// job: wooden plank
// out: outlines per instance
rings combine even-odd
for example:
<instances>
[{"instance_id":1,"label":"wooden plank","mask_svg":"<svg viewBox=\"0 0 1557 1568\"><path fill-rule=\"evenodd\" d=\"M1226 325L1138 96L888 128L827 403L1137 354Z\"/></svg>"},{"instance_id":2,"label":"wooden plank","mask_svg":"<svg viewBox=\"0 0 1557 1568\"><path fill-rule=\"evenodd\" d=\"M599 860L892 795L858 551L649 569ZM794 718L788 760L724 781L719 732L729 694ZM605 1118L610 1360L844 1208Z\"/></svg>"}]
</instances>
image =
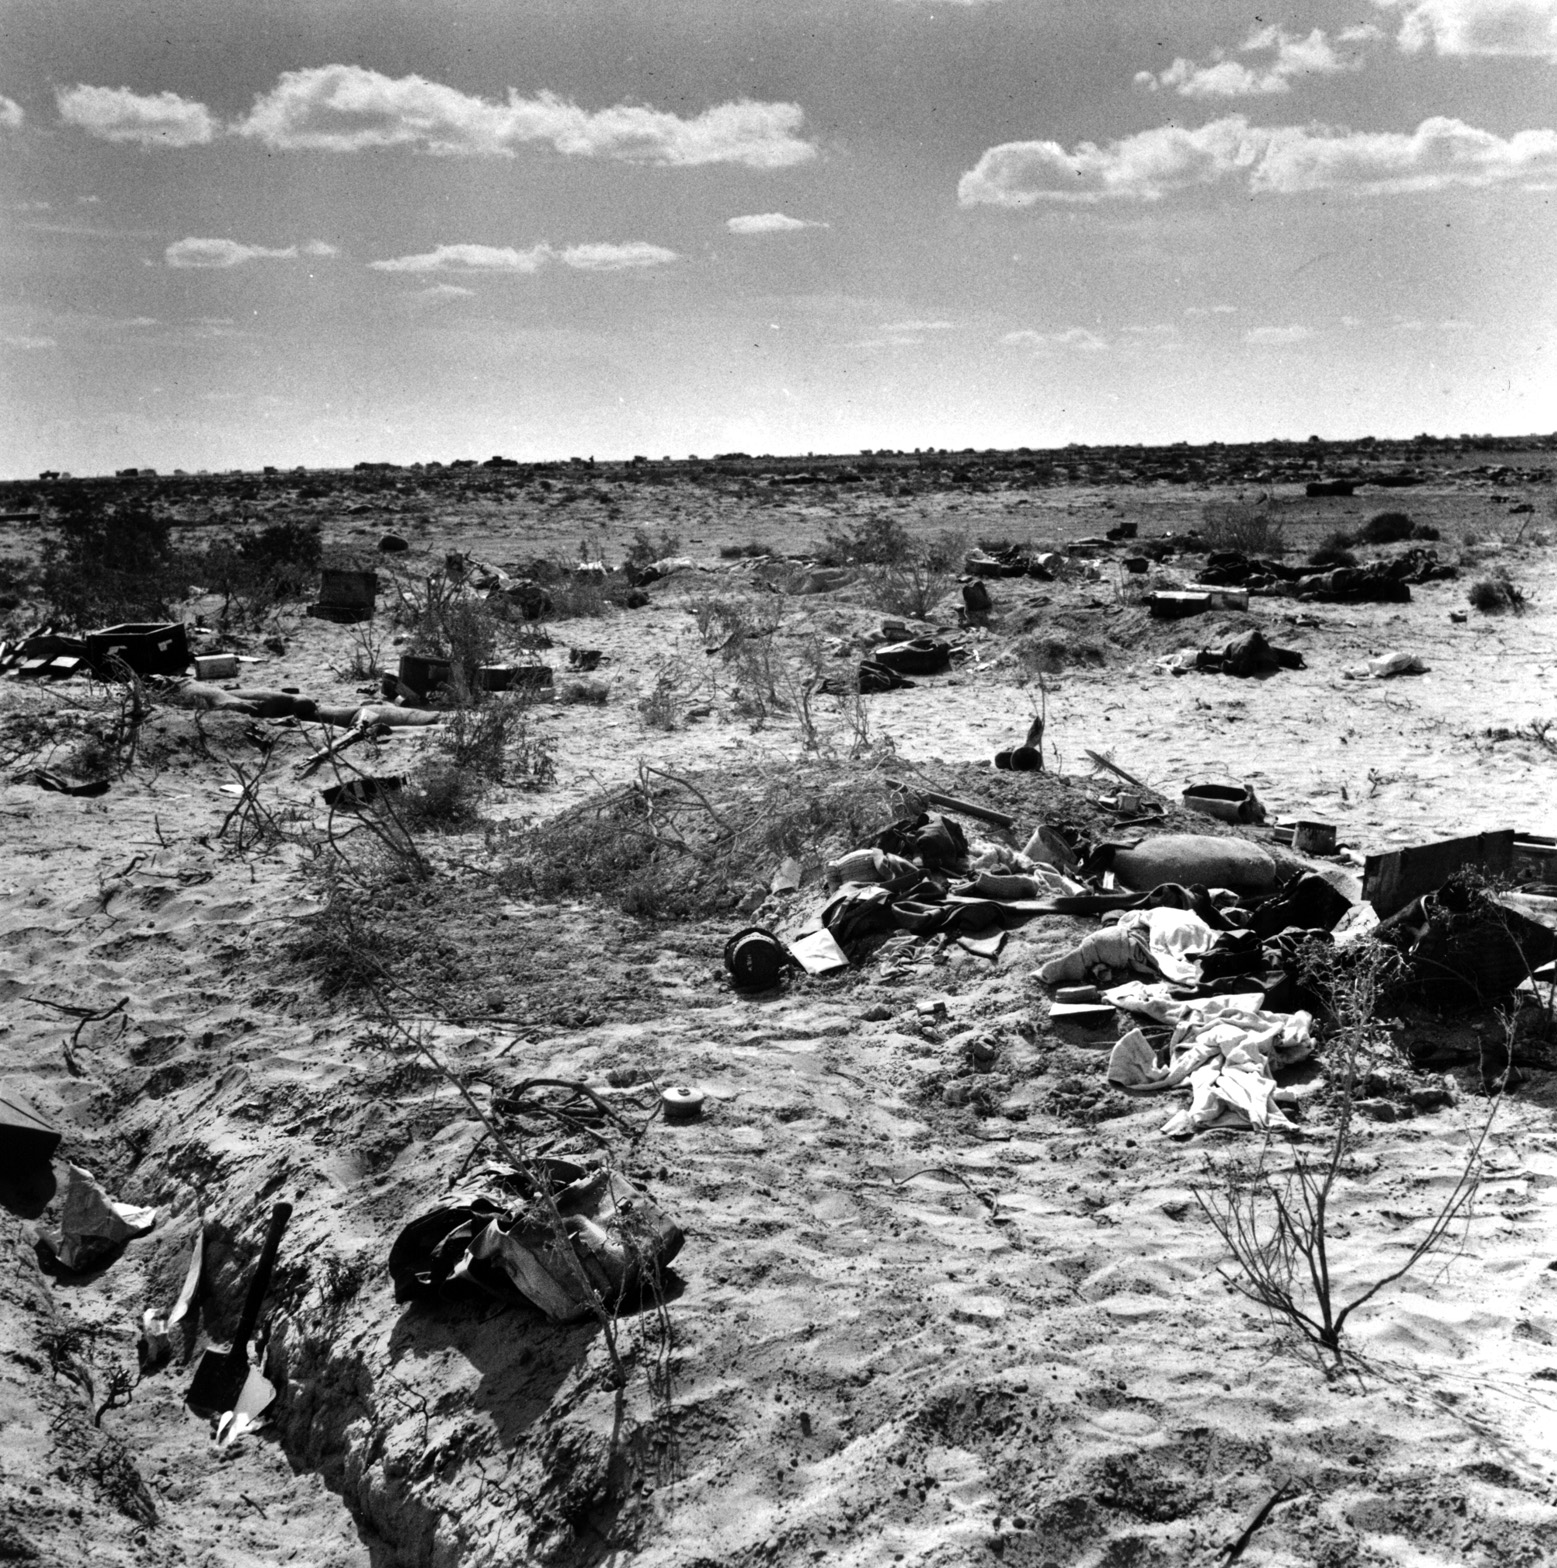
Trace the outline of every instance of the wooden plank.
<instances>
[{"instance_id":1,"label":"wooden plank","mask_svg":"<svg viewBox=\"0 0 1557 1568\"><path fill-rule=\"evenodd\" d=\"M1511 870L1516 834L1512 829L1421 845L1385 854L1367 856L1364 868L1363 895L1381 919L1387 919L1420 897L1439 888L1454 872L1466 866L1477 866L1493 874Z\"/></svg>"}]
</instances>

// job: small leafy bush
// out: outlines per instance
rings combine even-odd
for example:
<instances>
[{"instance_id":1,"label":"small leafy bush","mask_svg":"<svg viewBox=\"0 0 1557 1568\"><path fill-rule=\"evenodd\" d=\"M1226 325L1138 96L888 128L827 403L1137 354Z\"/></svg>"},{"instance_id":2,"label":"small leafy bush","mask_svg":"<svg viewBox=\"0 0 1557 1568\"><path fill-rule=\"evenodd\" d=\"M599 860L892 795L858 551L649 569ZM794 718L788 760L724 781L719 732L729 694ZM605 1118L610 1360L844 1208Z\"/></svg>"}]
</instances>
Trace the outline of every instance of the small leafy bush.
<instances>
[{"instance_id":1,"label":"small leafy bush","mask_svg":"<svg viewBox=\"0 0 1557 1568\"><path fill-rule=\"evenodd\" d=\"M1506 610L1521 613L1526 603L1526 595L1508 576L1505 570L1499 570L1490 577L1479 580L1472 584L1468 592L1468 599L1473 608L1484 613L1501 613Z\"/></svg>"},{"instance_id":2,"label":"small leafy bush","mask_svg":"<svg viewBox=\"0 0 1557 1568\"><path fill-rule=\"evenodd\" d=\"M1358 538L1363 543L1378 545L1392 543L1411 538L1416 526L1407 514L1399 511L1383 511L1369 518L1359 531Z\"/></svg>"},{"instance_id":3,"label":"small leafy bush","mask_svg":"<svg viewBox=\"0 0 1557 1568\"><path fill-rule=\"evenodd\" d=\"M648 531L640 527L634 531L625 558L625 566L642 569L659 560L678 555L681 550L681 538L668 530L661 530L657 537L651 536Z\"/></svg>"},{"instance_id":4,"label":"small leafy bush","mask_svg":"<svg viewBox=\"0 0 1557 1568\"><path fill-rule=\"evenodd\" d=\"M965 535L951 531L944 531L931 540L914 543L897 561L867 569L871 603L891 615L920 620L927 619L955 585L967 552Z\"/></svg>"},{"instance_id":5,"label":"small leafy bush","mask_svg":"<svg viewBox=\"0 0 1557 1568\"><path fill-rule=\"evenodd\" d=\"M609 701L610 687L607 682L595 680L581 680L564 683L558 689L558 701L565 706L584 705L603 706Z\"/></svg>"},{"instance_id":6,"label":"small leafy bush","mask_svg":"<svg viewBox=\"0 0 1557 1568\"><path fill-rule=\"evenodd\" d=\"M107 502L83 490L62 498L42 547L42 589L51 612L65 623L79 628L112 623L166 619L188 588L188 567L172 543L169 519L140 504Z\"/></svg>"},{"instance_id":7,"label":"small leafy bush","mask_svg":"<svg viewBox=\"0 0 1557 1568\"><path fill-rule=\"evenodd\" d=\"M903 525L891 517L876 515L863 520L851 528L845 524L829 525L818 560L823 564L833 566L859 565L889 567L907 562L913 552L912 540Z\"/></svg>"},{"instance_id":8,"label":"small leafy bush","mask_svg":"<svg viewBox=\"0 0 1557 1568\"><path fill-rule=\"evenodd\" d=\"M1219 552L1239 552L1249 556L1266 556L1284 553L1286 548L1283 526L1265 503L1214 501L1206 503L1202 510L1201 537L1208 550Z\"/></svg>"}]
</instances>

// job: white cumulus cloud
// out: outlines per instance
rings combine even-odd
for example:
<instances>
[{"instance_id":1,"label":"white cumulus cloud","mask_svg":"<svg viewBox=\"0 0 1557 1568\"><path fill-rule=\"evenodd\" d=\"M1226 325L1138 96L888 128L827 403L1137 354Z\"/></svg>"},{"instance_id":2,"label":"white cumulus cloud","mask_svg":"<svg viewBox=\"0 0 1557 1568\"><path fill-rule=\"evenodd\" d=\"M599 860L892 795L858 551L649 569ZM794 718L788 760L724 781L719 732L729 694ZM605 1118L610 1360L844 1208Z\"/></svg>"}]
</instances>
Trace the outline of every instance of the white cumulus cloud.
<instances>
[{"instance_id":1,"label":"white cumulus cloud","mask_svg":"<svg viewBox=\"0 0 1557 1568\"><path fill-rule=\"evenodd\" d=\"M679 259L675 251L640 241L623 243L588 243L557 249L544 242L524 250L467 243L438 245L433 251L368 263L372 269L386 272L421 273L437 272L534 274L552 261L582 271L600 272L629 270L667 264Z\"/></svg>"},{"instance_id":2,"label":"white cumulus cloud","mask_svg":"<svg viewBox=\"0 0 1557 1568\"><path fill-rule=\"evenodd\" d=\"M826 223L798 219L778 212L737 216L728 219L726 225L730 233L742 236L751 236L816 228L828 228Z\"/></svg>"},{"instance_id":3,"label":"white cumulus cloud","mask_svg":"<svg viewBox=\"0 0 1557 1568\"><path fill-rule=\"evenodd\" d=\"M371 262L369 268L387 272L419 273L445 271L488 273L518 273L531 274L539 271L549 257L549 247L543 244L524 250L478 244L440 244L433 251Z\"/></svg>"},{"instance_id":4,"label":"white cumulus cloud","mask_svg":"<svg viewBox=\"0 0 1557 1568\"><path fill-rule=\"evenodd\" d=\"M1531 57L1557 61L1557 0L1375 0L1382 8L1402 12L1398 43L1404 51L1415 52L1430 48L1439 55Z\"/></svg>"},{"instance_id":5,"label":"white cumulus cloud","mask_svg":"<svg viewBox=\"0 0 1557 1568\"><path fill-rule=\"evenodd\" d=\"M20 350L29 351L45 350L57 347L57 341L49 336L7 335L0 338L0 342L6 346Z\"/></svg>"},{"instance_id":6,"label":"white cumulus cloud","mask_svg":"<svg viewBox=\"0 0 1557 1568\"><path fill-rule=\"evenodd\" d=\"M1333 74L1360 69L1364 59L1359 51L1343 55L1319 27L1301 38L1273 25L1252 32L1238 53L1272 57L1249 64L1229 57L1225 50L1214 50L1212 62L1203 66L1181 56L1157 75L1145 70L1135 74L1134 83L1149 90L1169 89L1190 98L1234 98L1289 93L1293 79ZM1346 29L1337 37L1344 45L1369 45L1383 37L1382 30L1369 24Z\"/></svg>"},{"instance_id":7,"label":"white cumulus cloud","mask_svg":"<svg viewBox=\"0 0 1557 1568\"><path fill-rule=\"evenodd\" d=\"M165 250L164 261L168 267L180 269L223 269L238 266L254 260L294 260L302 256L330 257L339 254L336 248L321 241L313 241L302 247L270 248L242 243L224 238L189 237L170 244Z\"/></svg>"},{"instance_id":8,"label":"white cumulus cloud","mask_svg":"<svg viewBox=\"0 0 1557 1568\"><path fill-rule=\"evenodd\" d=\"M1323 125L1255 127L1242 116L1228 116L1192 130L1174 126L1154 128L1102 145L1084 141L1068 151L1055 141L1010 142L988 149L958 183L960 204L1020 208L1043 202L1091 203L1109 199L1155 200L1191 188L1236 182L1255 194L1345 190L1368 193L1435 190L1453 186L1482 187L1511 182L1542 183L1557 179L1557 129L1525 130L1505 138L1445 116L1425 119L1414 132L1358 132Z\"/></svg>"},{"instance_id":9,"label":"white cumulus cloud","mask_svg":"<svg viewBox=\"0 0 1557 1568\"><path fill-rule=\"evenodd\" d=\"M21 106L8 97L0 94L0 130L16 130L21 128L25 118L24 112Z\"/></svg>"},{"instance_id":10,"label":"white cumulus cloud","mask_svg":"<svg viewBox=\"0 0 1557 1568\"><path fill-rule=\"evenodd\" d=\"M567 247L556 253L556 258L567 266L586 271L618 271L665 265L678 260L677 253L672 250L645 242L630 242L625 244L593 243Z\"/></svg>"},{"instance_id":11,"label":"white cumulus cloud","mask_svg":"<svg viewBox=\"0 0 1557 1568\"><path fill-rule=\"evenodd\" d=\"M1244 342L1251 345L1276 347L1292 345L1306 341L1315 335L1310 327L1295 324L1291 325L1254 327L1244 334Z\"/></svg>"},{"instance_id":12,"label":"white cumulus cloud","mask_svg":"<svg viewBox=\"0 0 1557 1568\"><path fill-rule=\"evenodd\" d=\"M118 143L137 143L148 147L181 148L211 143L218 131L218 122L206 105L169 91L142 95L126 87L114 88L79 84L56 92L58 109L62 120L102 139Z\"/></svg>"},{"instance_id":13,"label":"white cumulus cloud","mask_svg":"<svg viewBox=\"0 0 1557 1568\"><path fill-rule=\"evenodd\" d=\"M790 166L815 157L815 147L800 136L804 116L799 104L743 101L719 104L689 118L643 105L620 104L592 112L547 91L527 98L511 89L505 101L487 100L415 75L394 78L361 66L334 64L285 72L233 129L279 150L308 149L351 153L377 147L406 147L435 154L509 156L524 144L543 143L566 155L607 158L669 166L729 163L764 169Z\"/></svg>"},{"instance_id":14,"label":"white cumulus cloud","mask_svg":"<svg viewBox=\"0 0 1557 1568\"><path fill-rule=\"evenodd\" d=\"M1022 329L1005 334L1000 341L1006 345L1028 347L1041 351L1067 350L1091 353L1105 351L1108 345L1102 338L1087 329L1073 327L1057 333L1046 333L1031 329Z\"/></svg>"}]
</instances>

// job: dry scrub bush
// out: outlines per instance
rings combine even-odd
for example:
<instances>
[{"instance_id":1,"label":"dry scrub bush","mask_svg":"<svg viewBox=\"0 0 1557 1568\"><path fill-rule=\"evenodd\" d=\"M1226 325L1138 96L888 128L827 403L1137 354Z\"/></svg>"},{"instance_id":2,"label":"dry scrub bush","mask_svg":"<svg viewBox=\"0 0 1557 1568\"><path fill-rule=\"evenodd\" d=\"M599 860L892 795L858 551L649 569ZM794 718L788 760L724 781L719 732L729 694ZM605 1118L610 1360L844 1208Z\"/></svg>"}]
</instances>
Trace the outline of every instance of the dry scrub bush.
<instances>
[{"instance_id":1,"label":"dry scrub bush","mask_svg":"<svg viewBox=\"0 0 1557 1568\"><path fill-rule=\"evenodd\" d=\"M606 900L635 917L664 920L694 919L724 911L787 855L815 867L856 845L895 816L894 799L879 773L868 768L775 762L765 766L681 776L642 764L635 782L607 792L509 840L501 880L510 891L547 898L590 897Z\"/></svg>"},{"instance_id":2,"label":"dry scrub bush","mask_svg":"<svg viewBox=\"0 0 1557 1568\"><path fill-rule=\"evenodd\" d=\"M611 689L607 682L596 680L579 680L562 683L557 689L557 701L564 706L586 705L601 706L608 704Z\"/></svg>"},{"instance_id":3,"label":"dry scrub bush","mask_svg":"<svg viewBox=\"0 0 1557 1568\"><path fill-rule=\"evenodd\" d=\"M1467 595L1469 603L1478 611L1494 614L1509 610L1522 614L1526 601L1525 593L1509 578L1506 568L1499 568L1490 577L1481 579L1472 584Z\"/></svg>"},{"instance_id":4,"label":"dry scrub bush","mask_svg":"<svg viewBox=\"0 0 1557 1568\"><path fill-rule=\"evenodd\" d=\"M662 529L657 537L652 537L643 527L634 530L623 563L630 568L641 569L661 560L680 555L682 544L680 537L667 529ZM598 555L582 557L592 560L601 559Z\"/></svg>"},{"instance_id":5,"label":"dry scrub bush","mask_svg":"<svg viewBox=\"0 0 1557 1568\"><path fill-rule=\"evenodd\" d=\"M1363 543L1377 545L1392 543L1411 538L1415 529L1412 519L1404 512L1390 510L1377 513L1368 519L1358 532L1357 539Z\"/></svg>"},{"instance_id":6,"label":"dry scrub bush","mask_svg":"<svg viewBox=\"0 0 1557 1568\"><path fill-rule=\"evenodd\" d=\"M438 752L459 770L494 784L511 784L531 789L544 787L555 780L554 739L537 731L534 720L535 702L528 692L512 692L487 697L477 705L454 709L438 728L435 743Z\"/></svg>"},{"instance_id":7,"label":"dry scrub bush","mask_svg":"<svg viewBox=\"0 0 1557 1568\"><path fill-rule=\"evenodd\" d=\"M488 603L442 573L433 573L425 578L400 584L400 594L393 618L408 630L407 653L451 661L457 702L469 701L475 669L496 662L501 624Z\"/></svg>"},{"instance_id":8,"label":"dry scrub bush","mask_svg":"<svg viewBox=\"0 0 1557 1568\"><path fill-rule=\"evenodd\" d=\"M479 809L489 790L489 783L474 772L463 769L447 757L432 757L419 764L408 776L396 807L399 819L409 832L458 832L472 827L479 819Z\"/></svg>"},{"instance_id":9,"label":"dry scrub bush","mask_svg":"<svg viewBox=\"0 0 1557 1568\"><path fill-rule=\"evenodd\" d=\"M908 559L913 547L908 531L893 518L873 514L851 528L846 524L835 522L828 525L822 548L816 557L821 564L832 566L858 565L884 567L896 565Z\"/></svg>"},{"instance_id":10,"label":"dry scrub bush","mask_svg":"<svg viewBox=\"0 0 1557 1568\"><path fill-rule=\"evenodd\" d=\"M1270 1139L1264 1143L1252 1168L1232 1160L1215 1169L1217 1184L1194 1189L1196 1200L1232 1257L1233 1268L1223 1275L1236 1291L1267 1309L1275 1320L1342 1365L1342 1334L1351 1315L1442 1247L1460 1222L1467 1222L1482 1176L1482 1152L1496 1108L1496 1100L1457 1178L1427 1226L1396 1266L1374 1279L1354 1279L1346 1286L1332 1271L1331 1247L1337 1179L1345 1175L1355 1149L1352 1130L1355 1097L1374 1061L1387 1048L1377 1014L1380 999L1398 974L1398 956L1376 941L1342 954L1316 946L1310 950L1309 978L1326 995L1332 1019L1330 1058L1336 1099L1336 1123L1327 1148L1314 1158L1295 1148L1289 1166L1272 1168Z\"/></svg>"},{"instance_id":11,"label":"dry scrub bush","mask_svg":"<svg viewBox=\"0 0 1557 1568\"><path fill-rule=\"evenodd\" d=\"M608 580L600 574L575 572L570 569L560 569L557 577L547 583L546 590L552 605L540 619L559 620L602 617L612 608Z\"/></svg>"},{"instance_id":12,"label":"dry scrub bush","mask_svg":"<svg viewBox=\"0 0 1557 1568\"><path fill-rule=\"evenodd\" d=\"M889 614L917 620L927 620L955 585L967 553L966 535L944 530L933 539L913 544L901 558L889 563L867 568L866 577L871 603Z\"/></svg>"},{"instance_id":13,"label":"dry scrub bush","mask_svg":"<svg viewBox=\"0 0 1557 1568\"><path fill-rule=\"evenodd\" d=\"M643 722L648 728L669 732L677 727L703 683L702 672L678 650L674 653L655 655L650 662L654 680L648 691L638 701L638 711Z\"/></svg>"},{"instance_id":14,"label":"dry scrub bush","mask_svg":"<svg viewBox=\"0 0 1557 1568\"><path fill-rule=\"evenodd\" d=\"M1025 634L1014 641L1013 650L1025 671L1031 675L1056 674L1073 667L1101 667L1107 663L1110 649L1108 642L1102 638L1057 630L1049 632Z\"/></svg>"},{"instance_id":15,"label":"dry scrub bush","mask_svg":"<svg viewBox=\"0 0 1557 1568\"><path fill-rule=\"evenodd\" d=\"M222 594L224 602L218 618L223 627L235 622L256 624L284 601L297 599L307 593L322 560L322 543L317 525L290 519L236 538L212 542L201 556L190 560L190 570L209 591Z\"/></svg>"},{"instance_id":16,"label":"dry scrub bush","mask_svg":"<svg viewBox=\"0 0 1557 1568\"><path fill-rule=\"evenodd\" d=\"M376 680L383 672L384 637L382 629L372 617L364 621L349 624L346 628L348 635L349 659L331 667L340 679L353 681Z\"/></svg>"},{"instance_id":17,"label":"dry scrub bush","mask_svg":"<svg viewBox=\"0 0 1557 1568\"><path fill-rule=\"evenodd\" d=\"M65 624L81 629L112 623L167 619L174 604L188 595L190 560L173 545L169 519L145 506L110 502L85 489L61 495L42 541L41 586L50 613Z\"/></svg>"},{"instance_id":18,"label":"dry scrub bush","mask_svg":"<svg viewBox=\"0 0 1557 1568\"><path fill-rule=\"evenodd\" d=\"M1236 551L1251 556L1283 554L1287 548L1282 525L1268 503L1212 501L1204 505L1199 533L1206 546L1213 551Z\"/></svg>"}]
</instances>

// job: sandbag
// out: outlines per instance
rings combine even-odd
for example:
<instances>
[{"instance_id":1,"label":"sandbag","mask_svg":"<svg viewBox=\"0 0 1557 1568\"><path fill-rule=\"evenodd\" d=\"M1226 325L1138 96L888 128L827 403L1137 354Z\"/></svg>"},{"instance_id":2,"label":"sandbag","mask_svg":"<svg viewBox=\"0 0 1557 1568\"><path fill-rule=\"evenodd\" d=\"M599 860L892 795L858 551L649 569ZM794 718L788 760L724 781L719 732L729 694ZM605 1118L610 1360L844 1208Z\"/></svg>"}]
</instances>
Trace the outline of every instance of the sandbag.
<instances>
[{"instance_id":1,"label":"sandbag","mask_svg":"<svg viewBox=\"0 0 1557 1568\"><path fill-rule=\"evenodd\" d=\"M1147 839L1134 848L1115 850L1111 866L1120 884L1135 891L1147 891L1162 883L1225 888L1251 894L1269 893L1277 884L1276 862L1260 847L1240 838L1202 835L1160 835Z\"/></svg>"}]
</instances>

